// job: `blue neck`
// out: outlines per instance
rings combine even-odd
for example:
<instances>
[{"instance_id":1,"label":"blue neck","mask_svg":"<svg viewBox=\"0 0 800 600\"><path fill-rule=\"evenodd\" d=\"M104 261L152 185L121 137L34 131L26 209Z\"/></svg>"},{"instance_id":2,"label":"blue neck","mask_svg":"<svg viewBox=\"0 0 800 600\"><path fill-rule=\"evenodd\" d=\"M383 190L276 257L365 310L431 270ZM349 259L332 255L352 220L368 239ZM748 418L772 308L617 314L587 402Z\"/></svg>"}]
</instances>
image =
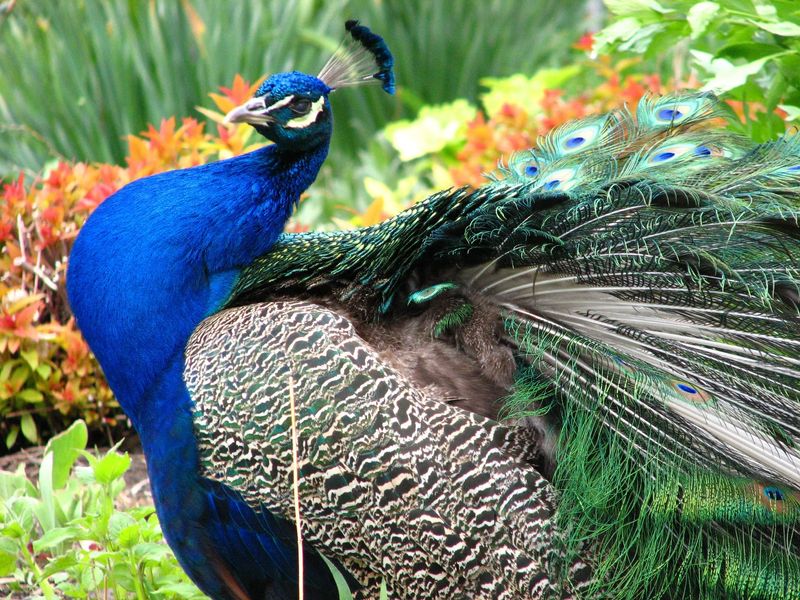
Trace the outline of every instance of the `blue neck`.
<instances>
[{"instance_id":1,"label":"blue neck","mask_svg":"<svg viewBox=\"0 0 800 600\"><path fill-rule=\"evenodd\" d=\"M303 191L313 182L328 152L328 138L314 148L298 153L285 152L275 145L235 158L185 170L169 172L133 182L100 205L81 230L70 256L68 292L73 312L122 407L144 439L143 424L153 422L146 395L160 384L159 377L180 357L192 330L227 298L241 268L271 248Z\"/></svg>"}]
</instances>

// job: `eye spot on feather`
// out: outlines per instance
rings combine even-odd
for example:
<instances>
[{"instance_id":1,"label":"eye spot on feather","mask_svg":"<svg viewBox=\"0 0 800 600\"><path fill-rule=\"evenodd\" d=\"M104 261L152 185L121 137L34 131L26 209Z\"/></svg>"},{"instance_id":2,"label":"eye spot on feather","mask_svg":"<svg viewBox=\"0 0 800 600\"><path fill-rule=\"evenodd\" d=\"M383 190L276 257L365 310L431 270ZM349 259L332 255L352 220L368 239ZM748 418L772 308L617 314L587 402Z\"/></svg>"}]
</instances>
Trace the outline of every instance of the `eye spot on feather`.
<instances>
[{"instance_id":1,"label":"eye spot on feather","mask_svg":"<svg viewBox=\"0 0 800 600\"><path fill-rule=\"evenodd\" d=\"M532 152L527 152L513 157L510 163L510 168L516 176L525 179L532 179L537 177L541 173L542 167L539 157L534 156Z\"/></svg>"},{"instance_id":2,"label":"eye spot on feather","mask_svg":"<svg viewBox=\"0 0 800 600\"><path fill-rule=\"evenodd\" d=\"M664 164L682 157L689 158L696 156L707 156L713 154L710 148L706 146L699 146L695 144L687 143L677 143L660 147L653 150L652 154L648 160L648 164L657 165Z\"/></svg>"},{"instance_id":3,"label":"eye spot on feather","mask_svg":"<svg viewBox=\"0 0 800 600\"><path fill-rule=\"evenodd\" d=\"M585 138L580 136L576 136L566 140L565 144L567 148L572 149L579 147L585 143Z\"/></svg>"},{"instance_id":4,"label":"eye spot on feather","mask_svg":"<svg viewBox=\"0 0 800 600\"><path fill-rule=\"evenodd\" d=\"M763 493L770 501L779 502L783 501L785 498L783 491L781 489L774 486L767 486L763 488Z\"/></svg>"},{"instance_id":5,"label":"eye spot on feather","mask_svg":"<svg viewBox=\"0 0 800 600\"><path fill-rule=\"evenodd\" d=\"M671 159L675 157L675 153L667 151L666 152L662 152L658 154L653 157L653 162L663 162Z\"/></svg>"},{"instance_id":6,"label":"eye spot on feather","mask_svg":"<svg viewBox=\"0 0 800 600\"><path fill-rule=\"evenodd\" d=\"M569 154L580 151L589 146L596 140L601 133L601 126L597 124L582 127L576 130L563 133L567 136L558 142L560 149L564 154Z\"/></svg>"},{"instance_id":7,"label":"eye spot on feather","mask_svg":"<svg viewBox=\"0 0 800 600\"><path fill-rule=\"evenodd\" d=\"M547 173L547 178L538 186L544 191L551 191L555 190L562 191L566 191L573 187L577 182L575 179L576 170L573 168L564 168L553 172Z\"/></svg>"},{"instance_id":8,"label":"eye spot on feather","mask_svg":"<svg viewBox=\"0 0 800 600\"><path fill-rule=\"evenodd\" d=\"M537 175L539 171L538 166L534 165L527 165L524 169L524 173L526 176L533 177Z\"/></svg>"},{"instance_id":9,"label":"eye spot on feather","mask_svg":"<svg viewBox=\"0 0 800 600\"><path fill-rule=\"evenodd\" d=\"M796 166L789 167L787 170L787 171L794 172L800 172L800 165L794 165Z\"/></svg>"},{"instance_id":10,"label":"eye spot on feather","mask_svg":"<svg viewBox=\"0 0 800 600\"><path fill-rule=\"evenodd\" d=\"M683 113L676 108L665 108L660 110L657 114L658 118L663 121L668 121L672 122L677 121L683 118Z\"/></svg>"},{"instance_id":11,"label":"eye spot on feather","mask_svg":"<svg viewBox=\"0 0 800 600\"><path fill-rule=\"evenodd\" d=\"M709 404L713 401L713 397L706 391L691 383L684 381L674 380L672 383L673 390L677 393L678 396L694 404L703 405Z\"/></svg>"},{"instance_id":12,"label":"eye spot on feather","mask_svg":"<svg viewBox=\"0 0 800 600\"><path fill-rule=\"evenodd\" d=\"M759 483L754 483L750 489L754 495L757 502L774 513L784 515L792 513L800 517L800 492L779 487L775 485L766 485Z\"/></svg>"},{"instance_id":13,"label":"eye spot on feather","mask_svg":"<svg viewBox=\"0 0 800 600\"><path fill-rule=\"evenodd\" d=\"M657 120L665 124L678 124L695 114L700 106L695 103L674 103L663 106L657 110L655 116Z\"/></svg>"}]
</instances>

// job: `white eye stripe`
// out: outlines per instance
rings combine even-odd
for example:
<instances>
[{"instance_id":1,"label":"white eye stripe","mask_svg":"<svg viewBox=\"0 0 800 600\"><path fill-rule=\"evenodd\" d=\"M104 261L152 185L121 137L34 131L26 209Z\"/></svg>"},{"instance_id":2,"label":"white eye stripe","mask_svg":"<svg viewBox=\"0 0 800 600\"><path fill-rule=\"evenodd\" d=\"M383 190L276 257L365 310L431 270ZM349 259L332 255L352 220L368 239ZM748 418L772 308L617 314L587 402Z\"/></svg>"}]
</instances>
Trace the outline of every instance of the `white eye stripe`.
<instances>
[{"instance_id":1,"label":"white eye stripe","mask_svg":"<svg viewBox=\"0 0 800 600\"><path fill-rule=\"evenodd\" d=\"M325 98L322 95L317 101L313 102L309 111L306 115L303 115L290 120L286 124L286 128L303 128L315 122L319 113L323 110Z\"/></svg>"},{"instance_id":2,"label":"white eye stripe","mask_svg":"<svg viewBox=\"0 0 800 600\"><path fill-rule=\"evenodd\" d=\"M287 105L293 101L295 95L289 95L281 100L277 101L266 109L265 113L267 114L282 107Z\"/></svg>"}]
</instances>

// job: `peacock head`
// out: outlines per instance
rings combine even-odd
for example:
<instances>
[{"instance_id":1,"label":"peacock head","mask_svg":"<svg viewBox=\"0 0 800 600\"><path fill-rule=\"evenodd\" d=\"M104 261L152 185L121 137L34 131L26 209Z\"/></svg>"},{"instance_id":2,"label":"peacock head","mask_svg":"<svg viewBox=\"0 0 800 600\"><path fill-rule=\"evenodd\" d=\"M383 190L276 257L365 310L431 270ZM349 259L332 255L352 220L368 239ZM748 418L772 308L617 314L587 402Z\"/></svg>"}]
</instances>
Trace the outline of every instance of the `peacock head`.
<instances>
[{"instance_id":1,"label":"peacock head","mask_svg":"<svg viewBox=\"0 0 800 600\"><path fill-rule=\"evenodd\" d=\"M372 82L380 82L387 93L394 94L393 58L384 40L356 21L346 21L345 26L349 36L328 61L318 76L314 77L297 71L272 75L259 88L255 96L226 114L225 121L233 123L242 122L249 123L262 135L288 151L309 149L329 140L332 129L332 114L328 94L341 87L359 85Z\"/></svg>"},{"instance_id":2,"label":"peacock head","mask_svg":"<svg viewBox=\"0 0 800 600\"><path fill-rule=\"evenodd\" d=\"M295 71L273 75L261 85L253 98L229 112L224 119L228 122L245 122L250 124L263 136L288 149L312 147L318 143L330 137L332 126L332 114L328 96L332 89L318 78Z\"/></svg>"}]
</instances>

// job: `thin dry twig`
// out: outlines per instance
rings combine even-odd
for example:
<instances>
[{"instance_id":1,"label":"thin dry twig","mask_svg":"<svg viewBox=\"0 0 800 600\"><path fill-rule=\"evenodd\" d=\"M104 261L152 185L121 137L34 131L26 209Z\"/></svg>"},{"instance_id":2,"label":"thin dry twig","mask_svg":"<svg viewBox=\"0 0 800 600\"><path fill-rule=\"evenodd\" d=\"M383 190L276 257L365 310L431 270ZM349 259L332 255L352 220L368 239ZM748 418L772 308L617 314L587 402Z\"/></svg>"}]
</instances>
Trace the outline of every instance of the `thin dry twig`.
<instances>
[{"instance_id":1,"label":"thin dry twig","mask_svg":"<svg viewBox=\"0 0 800 600\"><path fill-rule=\"evenodd\" d=\"M292 465L293 473L293 494L297 541L298 559L298 596L299 600L304 600L304 567L299 494L298 444L298 438L295 400L293 382L293 378L290 374L289 381L289 395L291 415L292 441L292 449L293 461Z\"/></svg>"}]
</instances>

